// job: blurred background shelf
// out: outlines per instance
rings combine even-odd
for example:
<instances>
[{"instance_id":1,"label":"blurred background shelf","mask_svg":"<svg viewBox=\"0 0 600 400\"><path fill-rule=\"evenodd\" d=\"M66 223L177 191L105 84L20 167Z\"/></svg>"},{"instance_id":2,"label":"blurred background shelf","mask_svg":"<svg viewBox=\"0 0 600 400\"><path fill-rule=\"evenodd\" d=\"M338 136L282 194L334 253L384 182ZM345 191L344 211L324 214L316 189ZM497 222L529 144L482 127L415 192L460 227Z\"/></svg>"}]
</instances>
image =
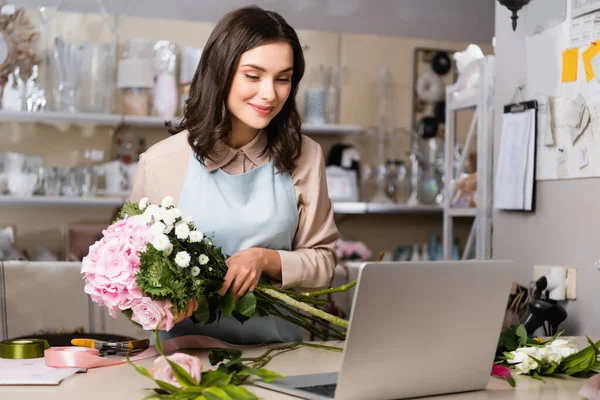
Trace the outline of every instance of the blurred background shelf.
<instances>
[{"instance_id":1,"label":"blurred background shelf","mask_svg":"<svg viewBox=\"0 0 600 400\"><path fill-rule=\"evenodd\" d=\"M133 116L114 114L86 113L75 113L50 111L34 112L22 112L0 111L0 122L27 122L47 124L49 125L58 123L75 124L84 124L100 126L112 126L116 127L122 125L136 127L151 127L162 128L165 124L165 119L158 116ZM309 124L304 124L302 127L304 134L333 134L356 135L361 134L361 127L357 125L323 124L321 125ZM172 122L176 124L181 120L175 118Z\"/></svg>"},{"instance_id":2,"label":"blurred background shelf","mask_svg":"<svg viewBox=\"0 0 600 400\"><path fill-rule=\"evenodd\" d=\"M120 125L122 121L122 116L115 114L84 113L54 112L56 111L24 112L0 111L0 122L27 122L47 124L49 125L58 123L95 125L106 126L116 126Z\"/></svg>"},{"instance_id":3,"label":"blurred background shelf","mask_svg":"<svg viewBox=\"0 0 600 400\"><path fill-rule=\"evenodd\" d=\"M122 205L128 197L127 193L115 195L108 195L104 197L71 197L61 196L57 197L35 196L28 197L10 196L0 196L0 205L20 205L42 206L46 205L51 206L95 206L118 207ZM401 204L392 204L361 202L334 202L334 212L338 214L441 214L442 208L438 206L428 206L424 205L412 206Z\"/></svg>"},{"instance_id":4,"label":"blurred background shelf","mask_svg":"<svg viewBox=\"0 0 600 400\"><path fill-rule=\"evenodd\" d=\"M413 206L402 204L372 203L367 202L334 202L334 211L338 214L437 214L441 214L443 209L439 206L435 206L419 205Z\"/></svg>"},{"instance_id":5,"label":"blurred background shelf","mask_svg":"<svg viewBox=\"0 0 600 400\"><path fill-rule=\"evenodd\" d=\"M124 199L120 197L71 197L61 196L57 197L37 196L24 197L14 196L0 196L0 205L4 205L21 206L25 205L36 206L92 206L115 207L122 206Z\"/></svg>"}]
</instances>

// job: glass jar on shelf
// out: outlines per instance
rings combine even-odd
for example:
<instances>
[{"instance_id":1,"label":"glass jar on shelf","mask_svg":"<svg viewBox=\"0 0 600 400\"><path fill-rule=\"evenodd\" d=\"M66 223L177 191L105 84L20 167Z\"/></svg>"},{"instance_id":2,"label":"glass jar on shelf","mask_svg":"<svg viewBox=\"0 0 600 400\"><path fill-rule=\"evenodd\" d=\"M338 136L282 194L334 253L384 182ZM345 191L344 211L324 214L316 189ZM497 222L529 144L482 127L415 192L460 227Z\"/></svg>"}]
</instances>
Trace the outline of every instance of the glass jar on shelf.
<instances>
[{"instance_id":1,"label":"glass jar on shelf","mask_svg":"<svg viewBox=\"0 0 600 400\"><path fill-rule=\"evenodd\" d=\"M119 62L118 73L118 87L121 92L121 113L125 115L145 116L149 115L152 105L152 90L154 83L154 74L152 65L148 59L136 58L123 59Z\"/></svg>"}]
</instances>

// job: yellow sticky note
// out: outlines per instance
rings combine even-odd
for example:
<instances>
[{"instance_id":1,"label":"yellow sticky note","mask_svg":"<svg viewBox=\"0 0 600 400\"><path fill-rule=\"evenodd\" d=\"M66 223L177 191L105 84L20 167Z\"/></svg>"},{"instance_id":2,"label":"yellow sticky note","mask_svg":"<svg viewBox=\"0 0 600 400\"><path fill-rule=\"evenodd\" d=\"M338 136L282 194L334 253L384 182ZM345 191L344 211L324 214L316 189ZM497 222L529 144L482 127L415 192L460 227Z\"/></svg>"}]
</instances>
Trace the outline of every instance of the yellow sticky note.
<instances>
[{"instance_id":1,"label":"yellow sticky note","mask_svg":"<svg viewBox=\"0 0 600 400\"><path fill-rule=\"evenodd\" d=\"M591 62L591 61L600 51L600 45L597 44L597 42L593 42L591 46L586 49L582 54L582 58L587 82L591 81L595 76Z\"/></svg>"},{"instance_id":2,"label":"yellow sticky note","mask_svg":"<svg viewBox=\"0 0 600 400\"><path fill-rule=\"evenodd\" d=\"M579 52L579 48L571 48L573 49L568 49L563 52L562 65L562 82L572 82L577 80L577 79Z\"/></svg>"}]
</instances>

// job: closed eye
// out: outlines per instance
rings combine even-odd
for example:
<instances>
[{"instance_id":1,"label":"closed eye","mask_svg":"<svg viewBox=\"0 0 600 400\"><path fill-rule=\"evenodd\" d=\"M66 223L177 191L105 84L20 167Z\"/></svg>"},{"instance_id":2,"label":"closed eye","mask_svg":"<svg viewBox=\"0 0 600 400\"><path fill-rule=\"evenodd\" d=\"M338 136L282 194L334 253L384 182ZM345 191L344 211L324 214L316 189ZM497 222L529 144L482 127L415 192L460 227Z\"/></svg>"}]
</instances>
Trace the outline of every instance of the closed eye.
<instances>
[{"instance_id":1,"label":"closed eye","mask_svg":"<svg viewBox=\"0 0 600 400\"><path fill-rule=\"evenodd\" d=\"M259 78L258 76L247 74L245 74L246 78L250 79L251 80L258 80Z\"/></svg>"}]
</instances>

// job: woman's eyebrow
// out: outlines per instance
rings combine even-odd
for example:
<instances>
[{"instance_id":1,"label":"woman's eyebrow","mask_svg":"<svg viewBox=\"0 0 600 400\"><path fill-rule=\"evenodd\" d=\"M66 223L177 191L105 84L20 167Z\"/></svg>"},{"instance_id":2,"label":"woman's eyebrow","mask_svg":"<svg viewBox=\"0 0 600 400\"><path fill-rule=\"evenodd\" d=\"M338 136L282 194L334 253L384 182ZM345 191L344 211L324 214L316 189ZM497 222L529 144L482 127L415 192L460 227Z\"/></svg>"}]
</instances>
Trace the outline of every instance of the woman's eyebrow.
<instances>
[{"instance_id":1,"label":"woman's eyebrow","mask_svg":"<svg viewBox=\"0 0 600 400\"><path fill-rule=\"evenodd\" d=\"M267 72L265 68L259 66L254 64L245 64L241 66L244 67L250 67L263 72ZM293 67L289 67L279 72L280 73L288 72L289 71L293 71Z\"/></svg>"}]
</instances>

